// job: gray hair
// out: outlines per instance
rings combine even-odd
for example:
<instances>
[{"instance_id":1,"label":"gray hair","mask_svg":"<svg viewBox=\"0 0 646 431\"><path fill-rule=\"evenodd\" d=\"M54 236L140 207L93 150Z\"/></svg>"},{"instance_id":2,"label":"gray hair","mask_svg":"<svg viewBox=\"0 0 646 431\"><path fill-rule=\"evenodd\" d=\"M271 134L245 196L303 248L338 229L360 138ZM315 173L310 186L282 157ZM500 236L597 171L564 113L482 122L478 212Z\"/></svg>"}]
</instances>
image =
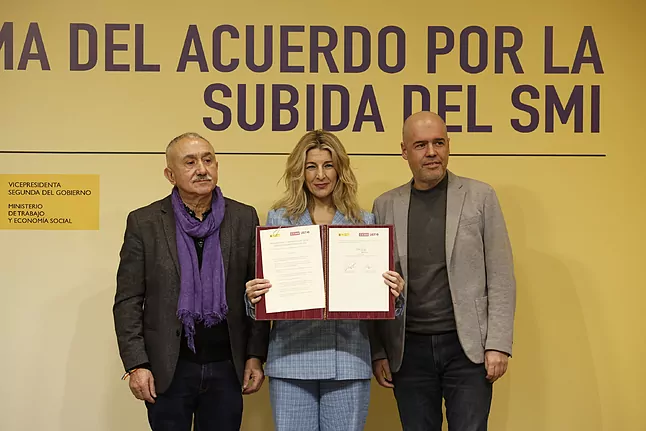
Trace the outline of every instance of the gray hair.
<instances>
[{"instance_id":1,"label":"gray hair","mask_svg":"<svg viewBox=\"0 0 646 431\"><path fill-rule=\"evenodd\" d=\"M169 143L166 148L166 153L168 156L168 153L172 146L179 142L180 141L186 138L193 139L199 139L204 141L210 144L210 142L205 138L197 133L193 132L188 132L180 135L172 139Z\"/></svg>"},{"instance_id":2,"label":"gray hair","mask_svg":"<svg viewBox=\"0 0 646 431\"><path fill-rule=\"evenodd\" d=\"M169 163L169 157L170 151L174 145L183 140L183 139L202 140L206 142L211 145L209 141L205 138L199 134L194 132L188 132L180 135L172 139L169 143L166 148L166 152L165 152L167 163Z\"/></svg>"}]
</instances>

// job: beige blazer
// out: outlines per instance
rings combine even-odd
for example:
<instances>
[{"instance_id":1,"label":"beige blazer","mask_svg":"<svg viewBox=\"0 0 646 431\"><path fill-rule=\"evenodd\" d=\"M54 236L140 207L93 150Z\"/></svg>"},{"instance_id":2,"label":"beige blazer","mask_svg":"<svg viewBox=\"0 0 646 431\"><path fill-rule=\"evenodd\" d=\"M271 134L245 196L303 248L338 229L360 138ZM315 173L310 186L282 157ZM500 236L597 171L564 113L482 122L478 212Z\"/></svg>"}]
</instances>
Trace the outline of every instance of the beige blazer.
<instances>
[{"instance_id":1,"label":"beige blazer","mask_svg":"<svg viewBox=\"0 0 646 431\"><path fill-rule=\"evenodd\" d=\"M473 363L484 363L484 350L497 350L511 354L516 291L512 253L504 218L495 192L490 185L475 180L457 176L448 171L446 226L446 256L449 282L459 339L466 354ZM395 262L406 281L408 277L408 218L411 181L380 196L374 201L373 210L377 224L393 224L395 228L396 250ZM404 350L406 311L396 320L374 322L371 332L371 344L372 360L388 358L392 372L398 371L401 365Z\"/></svg>"}]
</instances>

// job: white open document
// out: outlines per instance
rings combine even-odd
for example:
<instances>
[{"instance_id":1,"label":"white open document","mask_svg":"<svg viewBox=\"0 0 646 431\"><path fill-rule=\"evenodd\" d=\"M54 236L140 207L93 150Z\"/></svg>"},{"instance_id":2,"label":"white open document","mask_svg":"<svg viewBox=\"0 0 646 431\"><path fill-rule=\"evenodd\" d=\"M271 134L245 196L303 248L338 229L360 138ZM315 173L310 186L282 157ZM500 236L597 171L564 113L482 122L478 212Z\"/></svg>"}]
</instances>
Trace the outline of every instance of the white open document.
<instances>
[{"instance_id":1,"label":"white open document","mask_svg":"<svg viewBox=\"0 0 646 431\"><path fill-rule=\"evenodd\" d=\"M316 225L310 226L282 227L274 229L260 230L260 237L263 267L263 276L270 282L272 286L265 295L266 312L270 313L325 308L325 286L322 260L320 227Z\"/></svg>"},{"instance_id":2,"label":"white open document","mask_svg":"<svg viewBox=\"0 0 646 431\"><path fill-rule=\"evenodd\" d=\"M386 285L382 274L389 270L389 230L385 228L335 228L330 225L329 234L329 312L336 312L344 311L353 312L369 311L374 312L389 310L390 288Z\"/></svg>"}]
</instances>

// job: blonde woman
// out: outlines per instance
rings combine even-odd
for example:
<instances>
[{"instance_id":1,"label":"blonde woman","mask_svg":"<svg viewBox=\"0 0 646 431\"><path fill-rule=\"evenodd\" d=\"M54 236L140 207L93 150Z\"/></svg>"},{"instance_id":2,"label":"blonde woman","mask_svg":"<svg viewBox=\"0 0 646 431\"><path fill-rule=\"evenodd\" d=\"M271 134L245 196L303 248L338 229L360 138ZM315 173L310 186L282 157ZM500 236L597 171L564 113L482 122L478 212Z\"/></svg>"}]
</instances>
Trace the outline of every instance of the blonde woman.
<instances>
[{"instance_id":1,"label":"blonde woman","mask_svg":"<svg viewBox=\"0 0 646 431\"><path fill-rule=\"evenodd\" d=\"M276 431L304 431L315 430L346 431L363 430L367 418L372 371L367 322L354 320L330 321L275 321L271 330L268 356L265 372L270 378L270 396ZM342 144L336 136L326 131L317 130L304 134L289 156L284 176L286 188L285 194L270 210L267 220L268 226L286 226L320 224L374 224L374 216L360 209L357 197L357 181L350 167L350 160ZM271 286L270 280L256 279L248 282L246 286L248 312L253 318L255 305ZM390 288L392 295L399 297L404 285L402 277L395 271L384 272L385 289Z\"/></svg>"}]
</instances>

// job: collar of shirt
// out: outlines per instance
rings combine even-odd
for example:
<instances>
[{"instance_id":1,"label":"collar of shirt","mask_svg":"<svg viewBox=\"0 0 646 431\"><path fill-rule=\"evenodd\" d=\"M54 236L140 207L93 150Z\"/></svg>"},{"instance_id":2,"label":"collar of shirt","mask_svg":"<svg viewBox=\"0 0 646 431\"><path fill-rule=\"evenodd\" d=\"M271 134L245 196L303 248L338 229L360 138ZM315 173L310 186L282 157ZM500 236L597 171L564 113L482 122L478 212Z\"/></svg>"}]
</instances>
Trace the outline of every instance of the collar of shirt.
<instances>
[{"instance_id":1,"label":"collar of shirt","mask_svg":"<svg viewBox=\"0 0 646 431\"><path fill-rule=\"evenodd\" d=\"M414 193L424 195L429 195L437 193L442 193L446 192L448 185L448 174L445 174L444 178L434 187L430 189L426 190L419 190L414 187L413 183L411 183L411 191Z\"/></svg>"},{"instance_id":2,"label":"collar of shirt","mask_svg":"<svg viewBox=\"0 0 646 431\"><path fill-rule=\"evenodd\" d=\"M211 213L212 209L213 208L209 208L206 212L204 212L202 220L199 219L196 215L196 213L185 204L184 203L184 207L187 212L189 215L197 220L202 221Z\"/></svg>"}]
</instances>

